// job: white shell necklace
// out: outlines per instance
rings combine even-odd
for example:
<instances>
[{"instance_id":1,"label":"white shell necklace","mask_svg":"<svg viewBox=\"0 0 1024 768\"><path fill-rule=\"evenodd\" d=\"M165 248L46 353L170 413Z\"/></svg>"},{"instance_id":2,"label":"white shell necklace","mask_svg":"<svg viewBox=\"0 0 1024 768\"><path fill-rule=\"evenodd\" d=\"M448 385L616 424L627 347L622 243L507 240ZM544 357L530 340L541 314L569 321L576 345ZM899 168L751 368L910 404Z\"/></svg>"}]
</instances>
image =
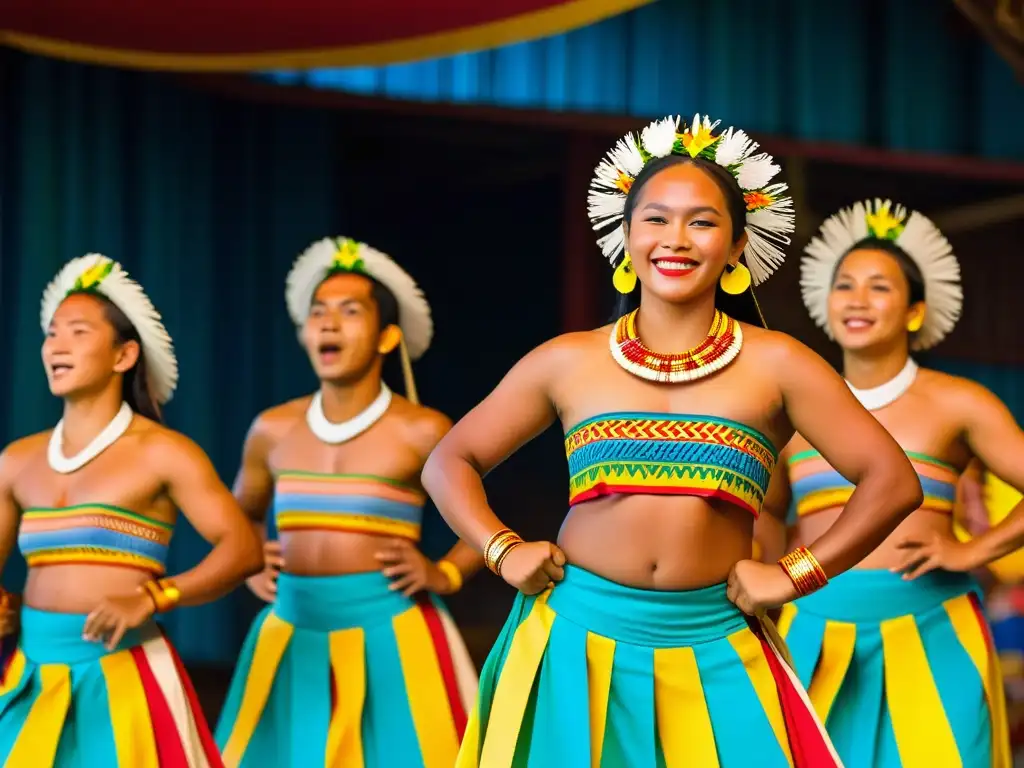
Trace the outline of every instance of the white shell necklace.
<instances>
[{"instance_id":1,"label":"white shell necklace","mask_svg":"<svg viewBox=\"0 0 1024 768\"><path fill-rule=\"evenodd\" d=\"M858 389L847 381L850 390L862 405L870 411L876 411L894 402L907 392L915 381L919 368L912 358L908 358L906 364L900 372L891 380L876 387L868 389Z\"/></svg>"},{"instance_id":2,"label":"white shell necklace","mask_svg":"<svg viewBox=\"0 0 1024 768\"><path fill-rule=\"evenodd\" d=\"M71 457L66 457L63 452L63 418L59 421L53 430L49 441L47 455L49 467L60 474L69 474L79 469L91 461L120 438L127 431L134 417L134 412L126 402L122 402L120 409L108 424L83 450Z\"/></svg>"},{"instance_id":3,"label":"white shell necklace","mask_svg":"<svg viewBox=\"0 0 1024 768\"><path fill-rule=\"evenodd\" d=\"M382 381L380 395L361 412L347 421L336 423L328 421L323 411L321 392L317 392L312 399L306 413L307 424L314 435L320 440L329 444L339 444L352 439L367 430L383 417L391 404L392 396L391 391Z\"/></svg>"}]
</instances>

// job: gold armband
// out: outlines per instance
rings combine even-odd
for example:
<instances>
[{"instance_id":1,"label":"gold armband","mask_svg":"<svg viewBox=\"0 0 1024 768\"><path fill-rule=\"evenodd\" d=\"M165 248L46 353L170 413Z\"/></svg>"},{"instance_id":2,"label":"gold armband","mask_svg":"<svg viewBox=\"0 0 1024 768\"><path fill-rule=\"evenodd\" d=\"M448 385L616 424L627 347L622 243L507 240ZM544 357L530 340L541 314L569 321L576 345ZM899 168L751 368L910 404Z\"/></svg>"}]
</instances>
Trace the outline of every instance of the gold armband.
<instances>
[{"instance_id":1,"label":"gold armband","mask_svg":"<svg viewBox=\"0 0 1024 768\"><path fill-rule=\"evenodd\" d=\"M806 547L799 547L782 558L777 562L790 578L797 590L800 596L805 596L822 588L828 583L828 578L819 562Z\"/></svg>"},{"instance_id":2,"label":"gold armband","mask_svg":"<svg viewBox=\"0 0 1024 768\"><path fill-rule=\"evenodd\" d=\"M180 600L181 594L179 590L171 579L163 579L159 580L151 580L146 582L142 585L144 590L150 597L153 601L157 613L165 613L175 608Z\"/></svg>"},{"instance_id":3,"label":"gold armband","mask_svg":"<svg viewBox=\"0 0 1024 768\"><path fill-rule=\"evenodd\" d=\"M498 531L489 538L483 548L484 561L489 570L500 576L501 564L510 551L524 542L520 536L509 529L505 528Z\"/></svg>"},{"instance_id":4,"label":"gold armband","mask_svg":"<svg viewBox=\"0 0 1024 768\"><path fill-rule=\"evenodd\" d=\"M463 574L455 564L446 559L441 559L436 564L437 568L443 573L450 583L451 593L459 592L463 584Z\"/></svg>"}]
</instances>

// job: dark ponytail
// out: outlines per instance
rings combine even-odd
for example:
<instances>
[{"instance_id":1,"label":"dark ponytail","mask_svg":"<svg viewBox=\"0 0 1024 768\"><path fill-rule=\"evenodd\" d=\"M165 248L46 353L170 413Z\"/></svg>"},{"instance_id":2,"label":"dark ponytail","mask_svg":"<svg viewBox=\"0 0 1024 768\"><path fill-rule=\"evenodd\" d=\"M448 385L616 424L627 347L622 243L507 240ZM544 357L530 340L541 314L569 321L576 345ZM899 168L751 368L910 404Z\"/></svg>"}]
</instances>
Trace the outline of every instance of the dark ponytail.
<instances>
[{"instance_id":1,"label":"dark ponytail","mask_svg":"<svg viewBox=\"0 0 1024 768\"><path fill-rule=\"evenodd\" d=\"M159 423L163 423L161 410L153 395L149 384L145 353L138 331L123 312L110 300L99 294L91 294L103 304L105 317L114 329L115 341L119 346L133 340L139 347L138 360L134 366L122 375L122 397L135 413Z\"/></svg>"},{"instance_id":2,"label":"dark ponytail","mask_svg":"<svg viewBox=\"0 0 1024 768\"><path fill-rule=\"evenodd\" d=\"M647 163L633 181L624 204L623 220L629 225L641 190L648 181L664 169L683 164L692 164L697 166L711 177L723 192L732 226L733 243L738 242L744 233L746 225L746 203L741 189L729 171L713 162L674 154L654 159ZM728 294L716 286L715 306L738 321L761 327L766 327L755 297L753 286L740 295ZM613 321L639 307L641 287L638 281L636 286L630 294L618 294Z\"/></svg>"}]
</instances>

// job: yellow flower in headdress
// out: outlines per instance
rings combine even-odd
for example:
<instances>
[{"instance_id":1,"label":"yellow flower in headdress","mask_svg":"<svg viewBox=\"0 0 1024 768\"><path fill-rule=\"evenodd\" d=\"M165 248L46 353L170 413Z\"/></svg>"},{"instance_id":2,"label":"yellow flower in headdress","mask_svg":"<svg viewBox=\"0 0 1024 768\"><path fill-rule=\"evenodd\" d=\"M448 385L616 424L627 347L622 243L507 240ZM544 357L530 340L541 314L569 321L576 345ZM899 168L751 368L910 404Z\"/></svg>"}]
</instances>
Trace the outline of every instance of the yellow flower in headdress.
<instances>
[{"instance_id":1,"label":"yellow flower in headdress","mask_svg":"<svg viewBox=\"0 0 1024 768\"><path fill-rule=\"evenodd\" d=\"M338 241L339 250L335 254L329 271L334 272L338 271L351 272L364 271L364 266L363 261L360 256L361 244L351 239L343 239Z\"/></svg>"},{"instance_id":2,"label":"yellow flower in headdress","mask_svg":"<svg viewBox=\"0 0 1024 768\"><path fill-rule=\"evenodd\" d=\"M102 260L97 263L82 273L77 279L71 292L75 292L94 290L111 272L113 268L113 261L109 260Z\"/></svg>"},{"instance_id":3,"label":"yellow flower in headdress","mask_svg":"<svg viewBox=\"0 0 1024 768\"><path fill-rule=\"evenodd\" d=\"M679 136L683 146L691 157L696 157L705 149L711 146L720 138L712 135L710 125L701 123L695 135L688 130Z\"/></svg>"},{"instance_id":4,"label":"yellow flower in headdress","mask_svg":"<svg viewBox=\"0 0 1024 768\"><path fill-rule=\"evenodd\" d=\"M876 211L867 213L865 219L869 230L873 236L879 239L894 240L900 236L904 228L904 218L891 212L891 203L887 201L878 207Z\"/></svg>"}]
</instances>

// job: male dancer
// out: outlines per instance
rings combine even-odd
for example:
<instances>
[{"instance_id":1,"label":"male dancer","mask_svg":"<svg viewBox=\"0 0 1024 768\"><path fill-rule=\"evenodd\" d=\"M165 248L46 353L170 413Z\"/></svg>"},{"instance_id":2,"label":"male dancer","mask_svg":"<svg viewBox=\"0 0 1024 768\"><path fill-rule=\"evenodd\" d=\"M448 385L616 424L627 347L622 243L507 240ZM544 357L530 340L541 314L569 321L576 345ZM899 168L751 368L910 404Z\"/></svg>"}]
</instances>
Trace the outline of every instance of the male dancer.
<instances>
[{"instance_id":1,"label":"male dancer","mask_svg":"<svg viewBox=\"0 0 1024 768\"><path fill-rule=\"evenodd\" d=\"M343 237L314 243L297 259L287 280L286 300L321 385L318 392L267 410L256 418L247 438L234 492L243 508L260 525L271 502L281 544L268 541L265 572L249 581L254 592L272 604L258 616L244 645L217 732L218 743L230 768L333 766L380 768L387 766L446 768L453 766L476 687L476 673L453 622L436 596L454 593L483 560L461 541L438 563L431 562L417 549L424 496L418 477L429 453L451 426L448 417L417 404L410 361L426 352L433 330L429 306L414 280L384 253ZM393 395L380 376L385 356L398 348L402 356L407 398Z\"/></svg>"}]
</instances>

